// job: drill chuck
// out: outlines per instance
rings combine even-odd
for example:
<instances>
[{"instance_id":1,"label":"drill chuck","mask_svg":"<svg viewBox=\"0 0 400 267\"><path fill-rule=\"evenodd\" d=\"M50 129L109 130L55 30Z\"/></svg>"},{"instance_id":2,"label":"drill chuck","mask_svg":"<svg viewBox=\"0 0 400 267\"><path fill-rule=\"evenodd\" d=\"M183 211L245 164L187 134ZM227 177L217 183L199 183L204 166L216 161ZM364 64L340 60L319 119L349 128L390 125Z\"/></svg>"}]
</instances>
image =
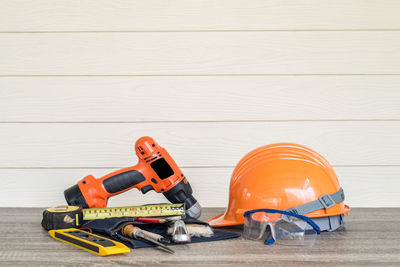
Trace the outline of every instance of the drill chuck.
<instances>
[{"instance_id":1,"label":"drill chuck","mask_svg":"<svg viewBox=\"0 0 400 267\"><path fill-rule=\"evenodd\" d=\"M193 196L192 193L193 193L192 189L190 185L187 181L188 180L184 179L172 188L166 192L163 193L166 198L172 203L185 203L186 209L186 214L194 218L199 218L201 214L201 206Z\"/></svg>"},{"instance_id":2,"label":"drill chuck","mask_svg":"<svg viewBox=\"0 0 400 267\"><path fill-rule=\"evenodd\" d=\"M186 209L186 214L189 216L197 219L198 218L201 216L201 208L200 204L196 201L191 207Z\"/></svg>"}]
</instances>

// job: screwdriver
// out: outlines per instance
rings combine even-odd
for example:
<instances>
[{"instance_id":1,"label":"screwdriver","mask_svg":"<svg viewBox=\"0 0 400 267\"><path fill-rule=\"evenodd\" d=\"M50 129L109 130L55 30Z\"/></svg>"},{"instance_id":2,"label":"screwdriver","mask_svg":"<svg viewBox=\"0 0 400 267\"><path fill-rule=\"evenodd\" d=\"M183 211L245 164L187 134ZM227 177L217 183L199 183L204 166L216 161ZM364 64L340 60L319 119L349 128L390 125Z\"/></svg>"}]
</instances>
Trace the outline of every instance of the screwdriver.
<instances>
[{"instance_id":1,"label":"screwdriver","mask_svg":"<svg viewBox=\"0 0 400 267\"><path fill-rule=\"evenodd\" d=\"M174 253L174 250L171 249L165 245L159 242L158 240L162 240L165 238L160 235L143 230L138 227L131 225L126 225L121 231L122 235L133 238L138 239L140 238L150 242L156 245L160 249L166 252L170 253Z\"/></svg>"}]
</instances>

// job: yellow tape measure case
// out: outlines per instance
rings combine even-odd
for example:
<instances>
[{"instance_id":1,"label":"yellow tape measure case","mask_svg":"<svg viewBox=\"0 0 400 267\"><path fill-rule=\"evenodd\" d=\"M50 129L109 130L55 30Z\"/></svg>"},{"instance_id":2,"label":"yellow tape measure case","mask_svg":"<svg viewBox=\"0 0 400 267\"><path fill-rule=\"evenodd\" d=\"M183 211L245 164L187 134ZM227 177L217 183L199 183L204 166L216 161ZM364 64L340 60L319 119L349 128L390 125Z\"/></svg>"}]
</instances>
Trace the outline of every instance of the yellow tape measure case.
<instances>
[{"instance_id":1,"label":"yellow tape measure case","mask_svg":"<svg viewBox=\"0 0 400 267\"><path fill-rule=\"evenodd\" d=\"M61 229L72 228L77 227L82 224L83 220L82 208L75 206L56 206L58 207L47 208L43 213L42 225L46 230Z\"/></svg>"}]
</instances>

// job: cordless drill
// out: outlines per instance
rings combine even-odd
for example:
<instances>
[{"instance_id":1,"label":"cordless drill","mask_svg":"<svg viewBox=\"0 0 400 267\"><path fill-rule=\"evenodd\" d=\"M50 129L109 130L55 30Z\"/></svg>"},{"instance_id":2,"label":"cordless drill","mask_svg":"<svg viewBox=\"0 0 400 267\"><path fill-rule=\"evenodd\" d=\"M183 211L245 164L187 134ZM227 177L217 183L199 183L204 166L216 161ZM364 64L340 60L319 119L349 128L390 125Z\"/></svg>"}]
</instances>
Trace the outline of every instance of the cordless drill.
<instances>
[{"instance_id":1,"label":"cordless drill","mask_svg":"<svg viewBox=\"0 0 400 267\"><path fill-rule=\"evenodd\" d=\"M107 206L107 202L109 197L122 193L133 188L137 188L144 194L151 190L161 193L172 203L185 203L186 209L186 214L197 219L201 214L201 207L197 201L192 195L192 189L186 178L177 165L165 149L160 146L150 137L142 137L135 143L135 148L139 161L137 165L118 170L102 177L98 179L91 175L86 176L75 185L64 191L65 198L69 205L80 206L84 208L103 208Z\"/></svg>"}]
</instances>

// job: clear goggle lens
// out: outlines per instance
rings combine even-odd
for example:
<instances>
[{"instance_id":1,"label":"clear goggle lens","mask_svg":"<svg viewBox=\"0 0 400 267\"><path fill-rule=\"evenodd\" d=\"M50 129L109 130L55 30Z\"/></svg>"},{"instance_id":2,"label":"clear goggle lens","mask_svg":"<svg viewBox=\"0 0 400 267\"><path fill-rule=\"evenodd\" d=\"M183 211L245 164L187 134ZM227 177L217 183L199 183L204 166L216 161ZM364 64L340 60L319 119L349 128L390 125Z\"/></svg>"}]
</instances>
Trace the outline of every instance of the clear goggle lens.
<instances>
[{"instance_id":1,"label":"clear goggle lens","mask_svg":"<svg viewBox=\"0 0 400 267\"><path fill-rule=\"evenodd\" d=\"M265 244L269 245L274 243L274 242L285 245L304 246L312 246L314 243L317 235L320 231L318 226L313 221L307 217L282 211L269 209L257 211L257 210L246 212L244 220L244 229L243 236L246 238L257 240L266 236Z\"/></svg>"}]
</instances>

